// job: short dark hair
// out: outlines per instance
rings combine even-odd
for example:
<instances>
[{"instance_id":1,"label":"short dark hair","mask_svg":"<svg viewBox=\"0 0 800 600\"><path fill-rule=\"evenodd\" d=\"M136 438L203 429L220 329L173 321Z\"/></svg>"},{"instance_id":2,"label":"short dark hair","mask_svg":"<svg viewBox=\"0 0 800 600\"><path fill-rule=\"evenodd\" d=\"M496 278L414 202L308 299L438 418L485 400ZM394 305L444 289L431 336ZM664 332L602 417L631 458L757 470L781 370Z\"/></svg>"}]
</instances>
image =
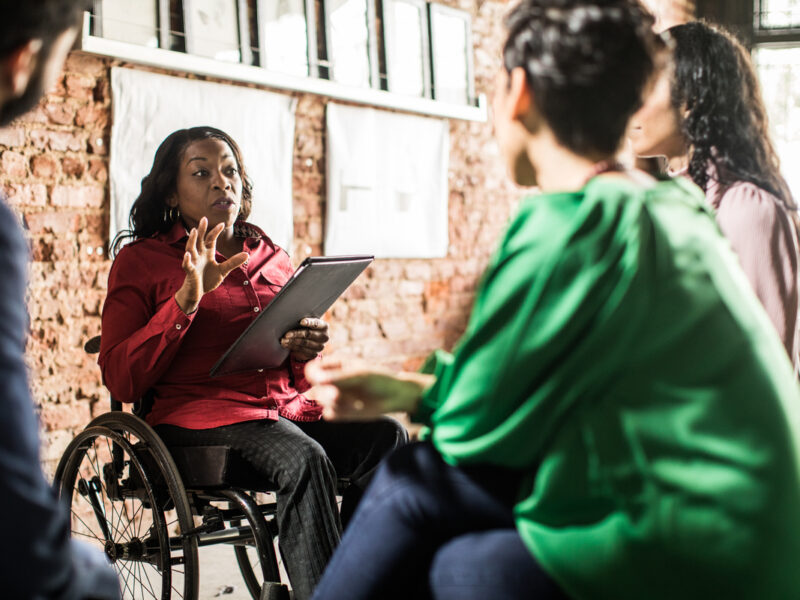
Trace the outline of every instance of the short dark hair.
<instances>
[{"instance_id":1,"label":"short dark hair","mask_svg":"<svg viewBox=\"0 0 800 600\"><path fill-rule=\"evenodd\" d=\"M653 71L656 35L652 30L654 19L637 0L522 0L506 18L508 33L503 52L504 66L509 71L519 66L525 70L535 105L560 143L572 151L582 155L614 153L619 148L629 119L642 103L642 91Z\"/></svg>"},{"instance_id":2,"label":"short dark hair","mask_svg":"<svg viewBox=\"0 0 800 600\"><path fill-rule=\"evenodd\" d=\"M233 153L242 181L242 203L236 220L245 221L249 216L252 205L252 183L245 168L241 150L232 137L223 131L209 126L199 126L175 131L165 138L156 151L154 161L149 174L142 179L141 190L132 207L129 222L129 229L121 231L112 243L112 254L116 253L126 241L152 237L169 231L181 217L167 205L167 200L176 193L181 157L188 146L193 142L206 139L218 139L227 144Z\"/></svg>"},{"instance_id":3,"label":"short dark hair","mask_svg":"<svg viewBox=\"0 0 800 600\"><path fill-rule=\"evenodd\" d=\"M0 57L8 56L12 52L32 40L41 39L45 48L49 47L56 38L65 31L80 24L82 12L89 9L90 0L0 0Z\"/></svg>"}]
</instances>

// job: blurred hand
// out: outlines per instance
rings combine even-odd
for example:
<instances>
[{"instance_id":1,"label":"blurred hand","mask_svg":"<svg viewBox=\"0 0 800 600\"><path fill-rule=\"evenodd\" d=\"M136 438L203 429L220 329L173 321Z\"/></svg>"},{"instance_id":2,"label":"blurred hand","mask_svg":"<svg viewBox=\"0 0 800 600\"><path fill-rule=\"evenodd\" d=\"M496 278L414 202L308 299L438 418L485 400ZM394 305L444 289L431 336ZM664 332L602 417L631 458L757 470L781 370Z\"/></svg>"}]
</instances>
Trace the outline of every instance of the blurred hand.
<instances>
[{"instance_id":1,"label":"blurred hand","mask_svg":"<svg viewBox=\"0 0 800 600\"><path fill-rule=\"evenodd\" d=\"M174 297L183 312L189 314L196 310L203 295L217 288L228 274L245 263L249 255L245 252L238 253L220 264L216 262L216 242L224 227L223 223L218 224L211 231L207 231L208 222L207 217L202 217L196 228L191 230L186 244L182 267L186 275L184 282Z\"/></svg>"},{"instance_id":2,"label":"blurred hand","mask_svg":"<svg viewBox=\"0 0 800 600\"><path fill-rule=\"evenodd\" d=\"M327 420L371 420L383 414L393 412L414 412L424 392L435 380L435 376L405 372L395 373L372 369L345 369L339 364L332 363L324 364L315 362L307 365L305 372L308 380L314 386L313 397L323 408L323 417Z\"/></svg>"},{"instance_id":3,"label":"blurred hand","mask_svg":"<svg viewBox=\"0 0 800 600\"><path fill-rule=\"evenodd\" d=\"M325 343L329 340L328 331L328 324L324 320L310 317L306 317L300 321L300 328L291 330L284 335L280 342L283 347L288 349L293 358L302 361L307 361L316 357L323 350Z\"/></svg>"}]
</instances>

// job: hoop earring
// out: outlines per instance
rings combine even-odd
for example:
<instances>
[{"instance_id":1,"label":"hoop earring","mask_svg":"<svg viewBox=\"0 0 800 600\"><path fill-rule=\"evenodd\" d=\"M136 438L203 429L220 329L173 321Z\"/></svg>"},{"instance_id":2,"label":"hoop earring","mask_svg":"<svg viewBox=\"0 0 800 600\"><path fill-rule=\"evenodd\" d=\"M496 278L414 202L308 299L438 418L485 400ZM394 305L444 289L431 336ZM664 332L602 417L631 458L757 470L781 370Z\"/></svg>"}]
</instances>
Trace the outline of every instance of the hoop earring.
<instances>
[{"instance_id":1,"label":"hoop earring","mask_svg":"<svg viewBox=\"0 0 800 600\"><path fill-rule=\"evenodd\" d=\"M176 222L180 217L180 212L178 207L168 207L165 212L165 221L171 223Z\"/></svg>"}]
</instances>

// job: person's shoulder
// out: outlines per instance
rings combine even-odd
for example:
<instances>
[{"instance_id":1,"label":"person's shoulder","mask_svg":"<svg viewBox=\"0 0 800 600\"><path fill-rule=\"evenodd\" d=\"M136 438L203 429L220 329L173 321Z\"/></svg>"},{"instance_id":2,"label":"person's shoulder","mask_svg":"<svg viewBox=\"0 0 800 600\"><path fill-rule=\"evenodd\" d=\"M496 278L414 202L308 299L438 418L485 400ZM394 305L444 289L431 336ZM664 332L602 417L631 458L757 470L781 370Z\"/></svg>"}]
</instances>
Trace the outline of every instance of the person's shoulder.
<instances>
[{"instance_id":1,"label":"person's shoulder","mask_svg":"<svg viewBox=\"0 0 800 600\"><path fill-rule=\"evenodd\" d=\"M112 270L117 271L121 269L141 268L142 275L152 272L160 257L170 252L170 246L165 242L157 238L140 238L127 243L119 249L114 257L112 266Z\"/></svg>"},{"instance_id":2,"label":"person's shoulder","mask_svg":"<svg viewBox=\"0 0 800 600\"><path fill-rule=\"evenodd\" d=\"M288 252L277 244L258 226L252 223L244 221L240 221L235 224L235 234L239 237L254 240L257 247L262 247L265 251L277 253L288 260L289 256Z\"/></svg>"},{"instance_id":3,"label":"person's shoulder","mask_svg":"<svg viewBox=\"0 0 800 600\"><path fill-rule=\"evenodd\" d=\"M753 210L774 212L783 208L783 202L776 196L767 190L750 181L737 181L726 186L722 192L718 210L725 210L733 208L741 209L742 208Z\"/></svg>"},{"instance_id":4,"label":"person's shoulder","mask_svg":"<svg viewBox=\"0 0 800 600\"><path fill-rule=\"evenodd\" d=\"M772 229L778 222L788 218L788 211L783 201L767 190L749 181L738 181L727 186L721 196L716 211L718 220L723 229L735 228L751 232L759 230Z\"/></svg>"},{"instance_id":5,"label":"person's shoulder","mask_svg":"<svg viewBox=\"0 0 800 600\"><path fill-rule=\"evenodd\" d=\"M0 251L4 253L11 252L19 252L25 248L24 239L20 222L17 216L0 196Z\"/></svg>"}]
</instances>

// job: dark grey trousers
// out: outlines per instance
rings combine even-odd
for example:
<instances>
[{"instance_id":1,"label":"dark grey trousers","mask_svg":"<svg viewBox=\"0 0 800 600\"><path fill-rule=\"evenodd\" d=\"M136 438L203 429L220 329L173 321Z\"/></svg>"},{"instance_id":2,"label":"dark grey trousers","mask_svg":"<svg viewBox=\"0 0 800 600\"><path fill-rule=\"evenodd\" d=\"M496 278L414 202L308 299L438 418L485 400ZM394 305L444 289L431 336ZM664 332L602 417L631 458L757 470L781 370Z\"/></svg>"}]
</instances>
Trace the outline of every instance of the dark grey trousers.
<instances>
[{"instance_id":1,"label":"dark grey trousers","mask_svg":"<svg viewBox=\"0 0 800 600\"><path fill-rule=\"evenodd\" d=\"M322 421L303 423L281 418L277 421L264 420L251 421L205 430L193 430L167 425L156 426L156 430L168 446L227 445L238 450L276 489L279 546L296 600L304 600L310 597L340 539L342 526L349 519L381 460L395 448L407 442L407 434L401 423L389 418L368 422L333 423ZM343 492L340 518L335 497L337 478L349 478L352 484Z\"/></svg>"}]
</instances>

